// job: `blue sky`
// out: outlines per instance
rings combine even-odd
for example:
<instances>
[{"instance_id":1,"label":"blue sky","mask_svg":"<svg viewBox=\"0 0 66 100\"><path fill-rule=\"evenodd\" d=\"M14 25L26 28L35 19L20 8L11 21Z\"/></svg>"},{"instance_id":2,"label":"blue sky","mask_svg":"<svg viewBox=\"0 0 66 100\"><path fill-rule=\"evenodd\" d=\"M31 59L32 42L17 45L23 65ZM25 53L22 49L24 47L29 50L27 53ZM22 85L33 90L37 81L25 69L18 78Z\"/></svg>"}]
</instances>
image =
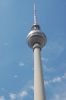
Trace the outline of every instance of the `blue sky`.
<instances>
[{"instance_id":1,"label":"blue sky","mask_svg":"<svg viewBox=\"0 0 66 100\"><path fill-rule=\"evenodd\" d=\"M33 24L33 0L27 0L29 1L23 0L0 0L0 100L34 100L34 96L33 90L34 92L33 85L33 51L28 47L26 39L28 33L30 32L32 24ZM37 10L38 22L40 25L43 32L45 32L48 42L47 40L47 45L42 50L42 59L44 75L46 92L46 96L47 100L66 100L66 0L36 0Z\"/></svg>"}]
</instances>

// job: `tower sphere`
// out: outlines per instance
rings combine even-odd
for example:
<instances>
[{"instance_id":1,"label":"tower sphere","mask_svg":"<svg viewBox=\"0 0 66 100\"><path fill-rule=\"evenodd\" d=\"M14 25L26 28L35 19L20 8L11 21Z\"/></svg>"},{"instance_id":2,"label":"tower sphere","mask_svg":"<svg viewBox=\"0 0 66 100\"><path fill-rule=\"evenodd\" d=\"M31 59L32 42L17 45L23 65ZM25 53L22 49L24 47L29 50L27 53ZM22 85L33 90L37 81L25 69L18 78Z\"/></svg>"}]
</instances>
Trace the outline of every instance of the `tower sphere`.
<instances>
[{"instance_id":1,"label":"tower sphere","mask_svg":"<svg viewBox=\"0 0 66 100\"><path fill-rule=\"evenodd\" d=\"M33 24L32 29L29 33L27 37L28 44L32 49L35 44L39 44L41 49L44 45L45 47L45 45L47 41L46 35L42 32L41 33L40 26L38 25L34 25Z\"/></svg>"}]
</instances>

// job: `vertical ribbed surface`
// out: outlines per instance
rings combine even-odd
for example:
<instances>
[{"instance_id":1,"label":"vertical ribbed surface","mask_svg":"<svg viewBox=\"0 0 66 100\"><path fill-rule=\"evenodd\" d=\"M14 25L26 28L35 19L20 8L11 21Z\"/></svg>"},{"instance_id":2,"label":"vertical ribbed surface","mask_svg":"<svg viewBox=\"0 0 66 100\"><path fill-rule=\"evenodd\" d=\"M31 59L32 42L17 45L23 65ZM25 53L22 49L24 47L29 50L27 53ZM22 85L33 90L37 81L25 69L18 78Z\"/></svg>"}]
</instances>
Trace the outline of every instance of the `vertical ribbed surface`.
<instances>
[{"instance_id":1,"label":"vertical ribbed surface","mask_svg":"<svg viewBox=\"0 0 66 100\"><path fill-rule=\"evenodd\" d=\"M44 83L43 76L42 68L41 57L41 53L40 48L34 48L34 100L46 100L45 95Z\"/></svg>"}]
</instances>

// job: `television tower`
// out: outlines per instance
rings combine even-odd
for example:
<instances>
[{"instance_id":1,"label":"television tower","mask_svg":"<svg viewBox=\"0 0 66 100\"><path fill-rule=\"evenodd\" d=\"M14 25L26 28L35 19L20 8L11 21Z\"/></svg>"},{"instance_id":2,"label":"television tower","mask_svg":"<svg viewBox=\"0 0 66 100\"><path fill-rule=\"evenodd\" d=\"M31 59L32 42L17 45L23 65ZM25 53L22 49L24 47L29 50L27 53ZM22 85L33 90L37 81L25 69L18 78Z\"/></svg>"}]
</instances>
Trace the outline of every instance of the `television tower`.
<instances>
[{"instance_id":1,"label":"television tower","mask_svg":"<svg viewBox=\"0 0 66 100\"><path fill-rule=\"evenodd\" d=\"M34 0L34 23L32 27L30 32L29 33L27 37L28 46L33 49L34 57L34 100L46 100L45 89L44 84L43 73L42 69L41 54L41 50L44 45L45 47L45 45L47 41L46 35L41 31L39 24L37 24L36 9L36 5Z\"/></svg>"}]
</instances>

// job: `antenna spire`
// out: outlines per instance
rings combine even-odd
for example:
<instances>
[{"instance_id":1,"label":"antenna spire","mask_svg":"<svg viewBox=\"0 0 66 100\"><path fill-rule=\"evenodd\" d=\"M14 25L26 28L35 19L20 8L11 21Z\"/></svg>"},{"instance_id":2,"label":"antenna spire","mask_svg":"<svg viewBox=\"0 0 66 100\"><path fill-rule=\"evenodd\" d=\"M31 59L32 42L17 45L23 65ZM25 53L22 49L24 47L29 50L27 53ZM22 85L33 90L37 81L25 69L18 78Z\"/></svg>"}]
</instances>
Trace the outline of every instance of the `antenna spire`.
<instances>
[{"instance_id":1,"label":"antenna spire","mask_svg":"<svg viewBox=\"0 0 66 100\"><path fill-rule=\"evenodd\" d=\"M36 1L34 0L34 24L36 25L37 24L37 20L36 11Z\"/></svg>"}]
</instances>

